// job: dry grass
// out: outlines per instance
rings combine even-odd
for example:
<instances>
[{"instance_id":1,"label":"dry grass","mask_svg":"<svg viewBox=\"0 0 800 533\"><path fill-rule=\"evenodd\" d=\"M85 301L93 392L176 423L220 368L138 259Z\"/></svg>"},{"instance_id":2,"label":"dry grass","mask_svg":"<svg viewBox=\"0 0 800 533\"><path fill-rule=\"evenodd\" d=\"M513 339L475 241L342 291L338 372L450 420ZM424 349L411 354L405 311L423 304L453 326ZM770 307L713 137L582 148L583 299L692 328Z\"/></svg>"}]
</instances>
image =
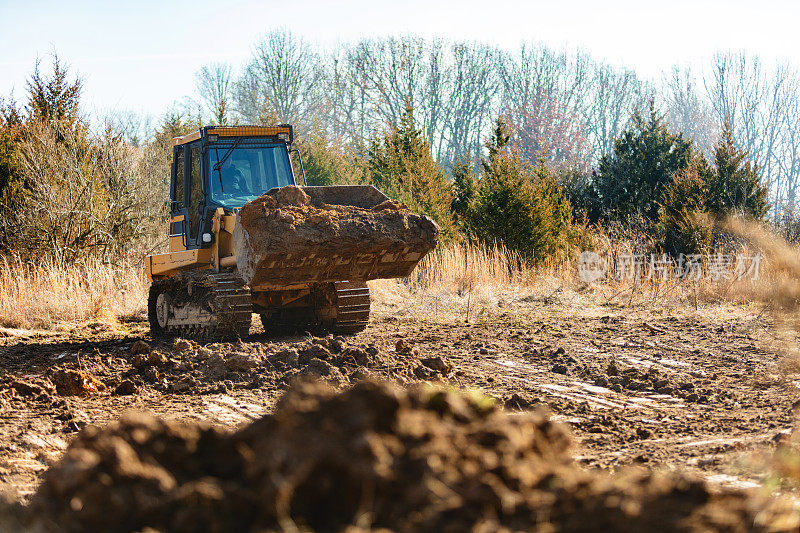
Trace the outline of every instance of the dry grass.
<instances>
[{"instance_id":1,"label":"dry grass","mask_svg":"<svg viewBox=\"0 0 800 533\"><path fill-rule=\"evenodd\" d=\"M594 250L609 261L610 277L591 283L583 283L577 276L577 260L532 269L517 254L500 247L488 247L451 243L439 247L422 261L411 278L403 280L381 280L370 283L375 302L388 306L387 314L404 315L436 320L447 320L456 317L479 320L483 317L521 310L540 308L572 314L605 314L616 308L621 310L654 309L699 311L703 308L748 307L753 284L747 279L737 279L732 271L722 279L711 280L704 266L701 278L696 280L680 279L675 264L650 277L645 270L640 275L613 280L614 268L612 258L645 253L648 244L632 238L615 238L599 231L594 237ZM744 255L755 253L743 248Z\"/></svg>"},{"instance_id":2,"label":"dry grass","mask_svg":"<svg viewBox=\"0 0 800 533\"><path fill-rule=\"evenodd\" d=\"M24 262L17 258L3 257L0 261L0 325L10 328L37 329L65 329L85 321L97 321L113 325L119 317L137 313L145 308L148 282L141 268L129 263L113 266L97 261L82 261L72 266L64 267L49 261L33 264Z\"/></svg>"},{"instance_id":3,"label":"dry grass","mask_svg":"<svg viewBox=\"0 0 800 533\"><path fill-rule=\"evenodd\" d=\"M530 296L540 285L531 270L518 255L499 246L488 247L457 243L449 243L438 247L421 261L411 277L400 280L378 280L370 282L373 301L388 306L391 312L401 315L429 315L431 311L450 315L480 313L482 309L503 307L504 303L523 299Z\"/></svg>"},{"instance_id":4,"label":"dry grass","mask_svg":"<svg viewBox=\"0 0 800 533\"><path fill-rule=\"evenodd\" d=\"M606 313L611 308L698 308L710 305L741 305L751 301L764 301L781 292L795 295L794 280L800 279L797 256L791 247L774 241L770 235L759 233L751 238L762 250L766 244L783 260L778 262L788 274L765 289L763 284L755 285L731 279L712 282L706 279L691 281L679 280L673 266L666 275L617 280L607 279L589 284L579 281L575 261L531 269L516 253L500 246L488 247L451 242L440 246L424 258L411 277L403 280L377 280L370 283L376 307L384 309L386 315L472 319L477 320L518 309L542 308L567 312ZM1 258L0 266L0 325L7 327L57 329L92 320L113 324L119 317L144 311L148 283L140 267L128 262L115 266L95 261L84 261L66 268L47 261L34 265L12 258ZM599 232L594 236L596 252L607 258L642 252L642 244L633 239L617 238Z\"/></svg>"}]
</instances>

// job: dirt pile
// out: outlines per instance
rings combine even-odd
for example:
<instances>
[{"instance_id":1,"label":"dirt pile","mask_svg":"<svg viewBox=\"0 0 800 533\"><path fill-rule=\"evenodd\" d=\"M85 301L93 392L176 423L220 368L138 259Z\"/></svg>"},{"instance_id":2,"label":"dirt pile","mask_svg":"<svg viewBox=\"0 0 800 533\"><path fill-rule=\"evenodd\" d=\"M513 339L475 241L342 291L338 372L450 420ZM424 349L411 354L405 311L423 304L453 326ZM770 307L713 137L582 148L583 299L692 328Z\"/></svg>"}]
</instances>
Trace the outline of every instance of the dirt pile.
<instances>
[{"instance_id":1,"label":"dirt pile","mask_svg":"<svg viewBox=\"0 0 800 533\"><path fill-rule=\"evenodd\" d=\"M402 277L407 276L422 257L435 247L439 229L430 218L412 213L403 205L388 200L374 188L365 186L308 188L304 190L292 185L273 191L245 205L238 214L234 234L238 270L251 287L263 283L318 282Z\"/></svg>"},{"instance_id":2,"label":"dirt pile","mask_svg":"<svg viewBox=\"0 0 800 533\"><path fill-rule=\"evenodd\" d=\"M382 351L373 345L352 343L343 337L310 337L297 343L216 343L205 345L183 339L176 340L170 354L151 348L144 342L137 342L131 349L131 364L128 370L123 372L111 388L115 395L136 394L143 386L174 393L213 393L261 387L268 384L284 387L299 379L318 379L333 385L342 386L369 378L387 378L403 382L412 381L446 381L457 373L454 366L447 358L421 356L419 350Z\"/></svg>"},{"instance_id":3,"label":"dirt pile","mask_svg":"<svg viewBox=\"0 0 800 533\"><path fill-rule=\"evenodd\" d=\"M25 399L39 401L50 401L51 397L58 396L76 396L84 398L103 393L107 390L106 385L88 372L73 369L65 367L55 367L46 374L50 377L29 375L21 376L7 373L0 376L0 399Z\"/></svg>"},{"instance_id":4,"label":"dirt pile","mask_svg":"<svg viewBox=\"0 0 800 533\"><path fill-rule=\"evenodd\" d=\"M231 435L206 426L164 421L148 415L127 415L106 429L86 428L71 445L61 462L49 470L30 507L31 519L46 530L140 530L147 527L171 531L241 531L307 528L334 532L350 526L408 531L521 530L558 531L680 531L699 530L752 531L774 526L787 517L775 503L768 507L740 492L710 493L703 483L680 477L667 477L636 471L613 478L579 469L569 457L570 438L565 430L541 412L512 415L499 410L489 398L430 387L407 389L365 381L340 394L319 384L294 387L281 401L274 413ZM785 527L797 527L797 522L782 522Z\"/></svg>"}]
</instances>

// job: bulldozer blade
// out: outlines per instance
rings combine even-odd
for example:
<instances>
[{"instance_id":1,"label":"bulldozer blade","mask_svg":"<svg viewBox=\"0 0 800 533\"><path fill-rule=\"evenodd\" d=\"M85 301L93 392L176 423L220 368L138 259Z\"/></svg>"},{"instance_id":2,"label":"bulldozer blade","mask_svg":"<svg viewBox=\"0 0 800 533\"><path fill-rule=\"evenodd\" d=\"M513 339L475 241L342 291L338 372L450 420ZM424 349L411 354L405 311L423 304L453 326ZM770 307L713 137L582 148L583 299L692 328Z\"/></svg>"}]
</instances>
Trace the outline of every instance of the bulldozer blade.
<instances>
[{"instance_id":1,"label":"bulldozer blade","mask_svg":"<svg viewBox=\"0 0 800 533\"><path fill-rule=\"evenodd\" d=\"M303 196L295 190L275 189L244 206L238 215L234 235L237 265L240 273L251 287L280 287L294 284L407 277L423 257L435 247L439 231L435 223L427 217L413 214L404 206L391 201L373 186L302 187Z\"/></svg>"}]
</instances>

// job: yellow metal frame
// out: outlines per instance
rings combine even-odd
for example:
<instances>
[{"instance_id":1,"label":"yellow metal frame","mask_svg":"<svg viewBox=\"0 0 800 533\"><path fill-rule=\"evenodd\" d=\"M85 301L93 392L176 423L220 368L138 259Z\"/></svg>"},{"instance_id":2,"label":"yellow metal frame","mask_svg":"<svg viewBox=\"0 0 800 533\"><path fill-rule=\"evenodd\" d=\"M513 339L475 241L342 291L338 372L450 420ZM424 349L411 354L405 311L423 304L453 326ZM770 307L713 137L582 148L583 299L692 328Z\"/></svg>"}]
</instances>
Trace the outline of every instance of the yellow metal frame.
<instances>
[{"instance_id":1,"label":"yellow metal frame","mask_svg":"<svg viewBox=\"0 0 800 533\"><path fill-rule=\"evenodd\" d=\"M208 248L189 250L185 249L182 236L170 237L169 252L147 256L145 260L146 271L151 280L168 278L183 270L203 268L212 268L218 272L223 267L235 265L235 253L233 241L233 232L236 222L236 215L225 215L223 208L218 208L212 219L213 244ZM170 222L180 222L184 219L184 215L176 215Z\"/></svg>"},{"instance_id":2,"label":"yellow metal frame","mask_svg":"<svg viewBox=\"0 0 800 533\"><path fill-rule=\"evenodd\" d=\"M193 269L203 265L209 265L211 261L211 249L195 249L151 255L145 258L147 272L151 280L168 278L183 270Z\"/></svg>"},{"instance_id":3,"label":"yellow metal frame","mask_svg":"<svg viewBox=\"0 0 800 533\"><path fill-rule=\"evenodd\" d=\"M247 136L254 137L276 137L281 134L286 134L288 141L292 133L290 126L219 126L206 128L206 135L217 135L220 137L243 137ZM173 139L173 144L176 146L185 144L200 139L202 135L202 130L197 130L187 135Z\"/></svg>"},{"instance_id":4,"label":"yellow metal frame","mask_svg":"<svg viewBox=\"0 0 800 533\"><path fill-rule=\"evenodd\" d=\"M183 222L185 218L183 214L181 214L171 218L170 223L169 230L169 252L173 252L184 251L186 248L184 244L183 234L172 235L172 224L174 223Z\"/></svg>"}]
</instances>

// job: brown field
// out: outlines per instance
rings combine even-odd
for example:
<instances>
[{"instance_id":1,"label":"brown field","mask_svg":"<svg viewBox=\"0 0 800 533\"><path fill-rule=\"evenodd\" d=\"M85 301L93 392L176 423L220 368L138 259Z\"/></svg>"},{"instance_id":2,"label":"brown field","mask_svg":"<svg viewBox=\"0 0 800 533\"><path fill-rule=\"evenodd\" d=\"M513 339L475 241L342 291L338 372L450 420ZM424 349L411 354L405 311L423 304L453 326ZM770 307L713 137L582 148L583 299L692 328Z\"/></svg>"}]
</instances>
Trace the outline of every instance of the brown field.
<instances>
[{"instance_id":1,"label":"brown field","mask_svg":"<svg viewBox=\"0 0 800 533\"><path fill-rule=\"evenodd\" d=\"M0 490L9 501L27 504L48 471L83 427L111 423L127 410L149 411L170 420L205 421L234 430L272 411L286 388L298 378L317 378L344 389L363 379L376 378L406 385L423 381L484 393L514 414L544 407L574 435L572 455L582 468L616 472L628 466L643 466L658 472L682 472L704 478L712 489L750 488L765 494L793 495L798 474L792 436L798 399L797 367L779 332L783 323L752 298L754 288L733 284L645 282L580 284L571 266L533 272L520 267L519 259L502 250L449 246L433 252L409 280L371 282L373 313L368 330L351 337L268 337L255 319L249 337L238 342L207 344L150 337L144 309L147 284L134 264L116 266L88 263L66 270L47 264L29 266L13 260L0 264L0 369Z\"/></svg>"}]
</instances>

